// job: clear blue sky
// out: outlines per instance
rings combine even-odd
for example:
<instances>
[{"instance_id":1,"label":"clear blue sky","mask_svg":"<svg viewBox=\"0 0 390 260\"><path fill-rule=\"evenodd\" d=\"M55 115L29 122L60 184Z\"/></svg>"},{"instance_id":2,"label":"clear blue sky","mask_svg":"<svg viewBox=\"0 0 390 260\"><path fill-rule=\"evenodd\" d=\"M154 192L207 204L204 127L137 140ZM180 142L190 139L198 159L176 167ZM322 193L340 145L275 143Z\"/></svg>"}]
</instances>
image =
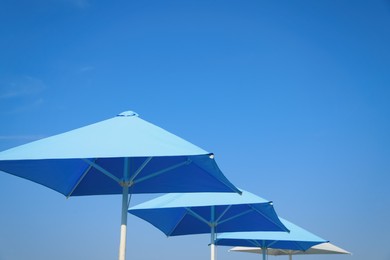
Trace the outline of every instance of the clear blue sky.
<instances>
[{"instance_id":1,"label":"clear blue sky","mask_svg":"<svg viewBox=\"0 0 390 260\"><path fill-rule=\"evenodd\" d=\"M389 260L390 200L390 0L318 0L314 1L204 0L95 1L91 0L1 0L0 8L0 150L59 133L112 117L123 111L134 110L143 118L215 154L218 164L228 178L237 186L273 201L279 215L351 252L354 256L301 256L294 259L368 259ZM0 174L0 260L41 259L73 260L90 259L98 260L118 259L121 196L100 196L65 199L62 195L38 185L6 174ZM168 238L150 225L129 215L127 259L149 260L166 259L209 259L208 235ZM256 254L227 253L228 247L218 247L218 259L260 259ZM133 204L143 201L149 197L135 195Z\"/></svg>"}]
</instances>

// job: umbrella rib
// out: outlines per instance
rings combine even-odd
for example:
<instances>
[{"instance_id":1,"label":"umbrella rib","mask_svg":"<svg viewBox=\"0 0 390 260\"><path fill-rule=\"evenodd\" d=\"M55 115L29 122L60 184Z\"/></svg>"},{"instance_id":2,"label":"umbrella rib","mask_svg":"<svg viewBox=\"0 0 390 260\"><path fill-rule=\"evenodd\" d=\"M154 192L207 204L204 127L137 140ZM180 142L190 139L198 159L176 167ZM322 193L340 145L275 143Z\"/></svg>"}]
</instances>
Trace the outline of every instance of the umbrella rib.
<instances>
[{"instance_id":1,"label":"umbrella rib","mask_svg":"<svg viewBox=\"0 0 390 260\"><path fill-rule=\"evenodd\" d=\"M299 244L299 241L294 242L296 243L296 244L300 249L300 250L304 251L308 250L304 248Z\"/></svg>"},{"instance_id":2,"label":"umbrella rib","mask_svg":"<svg viewBox=\"0 0 390 260\"><path fill-rule=\"evenodd\" d=\"M169 171L185 165L187 165L192 162L190 161L192 160L188 159L185 161L172 166L166 168L148 175L148 176L143 177L133 181L134 184L141 182L159 175Z\"/></svg>"},{"instance_id":3,"label":"umbrella rib","mask_svg":"<svg viewBox=\"0 0 390 260\"><path fill-rule=\"evenodd\" d=\"M242 216L251 212L251 210L246 210L248 211L241 212L241 213L226 219L218 223L220 224L231 220Z\"/></svg>"},{"instance_id":4,"label":"umbrella rib","mask_svg":"<svg viewBox=\"0 0 390 260\"><path fill-rule=\"evenodd\" d=\"M84 178L89 171L92 167L92 165L89 165L87 169L86 169L78 180L76 184L74 185L72 189L66 197L67 198L69 198L73 193L80 183Z\"/></svg>"},{"instance_id":5,"label":"umbrella rib","mask_svg":"<svg viewBox=\"0 0 390 260\"><path fill-rule=\"evenodd\" d=\"M252 244L256 247L258 247L262 249L263 248L263 244L262 246L259 242L256 241L258 240L247 240L248 242Z\"/></svg>"},{"instance_id":6,"label":"umbrella rib","mask_svg":"<svg viewBox=\"0 0 390 260\"><path fill-rule=\"evenodd\" d=\"M280 241L278 240L274 240L276 241L272 241L267 247L272 248L272 245L276 244L276 243Z\"/></svg>"},{"instance_id":7,"label":"umbrella rib","mask_svg":"<svg viewBox=\"0 0 390 260\"><path fill-rule=\"evenodd\" d=\"M274 221L262 212L257 209L258 208L253 207L253 205L249 205L252 209L260 214L265 218L276 225L283 230L287 231L285 232L290 232L290 230L284 226L274 222ZM268 204L272 205L272 202L268 202Z\"/></svg>"},{"instance_id":8,"label":"umbrella rib","mask_svg":"<svg viewBox=\"0 0 390 260\"><path fill-rule=\"evenodd\" d=\"M130 180L131 183L140 173L152 159L154 157L148 157L137 170L131 177Z\"/></svg>"},{"instance_id":9,"label":"umbrella rib","mask_svg":"<svg viewBox=\"0 0 390 260\"><path fill-rule=\"evenodd\" d=\"M285 254L293 254L294 252L294 250L281 249L277 249L280 251ZM301 250L296 250L299 251Z\"/></svg>"},{"instance_id":10,"label":"umbrella rib","mask_svg":"<svg viewBox=\"0 0 390 260\"><path fill-rule=\"evenodd\" d=\"M194 211L187 207L185 207L185 208L189 214L203 222L208 225L210 225L210 222L209 222L201 216L198 214L194 212Z\"/></svg>"},{"instance_id":11,"label":"umbrella rib","mask_svg":"<svg viewBox=\"0 0 390 260\"><path fill-rule=\"evenodd\" d=\"M233 205L228 205L228 206L217 219L216 221L218 224L219 221L226 213L232 206Z\"/></svg>"},{"instance_id":12,"label":"umbrella rib","mask_svg":"<svg viewBox=\"0 0 390 260\"><path fill-rule=\"evenodd\" d=\"M118 183L121 183L121 180L114 175L97 164L87 159L82 159L91 166L98 170L104 174L108 177L114 180Z\"/></svg>"},{"instance_id":13,"label":"umbrella rib","mask_svg":"<svg viewBox=\"0 0 390 260\"><path fill-rule=\"evenodd\" d=\"M172 232L173 233L180 223L184 218L186 216L187 212L185 212L181 218L179 222L178 220L175 226L174 226L168 234L165 235L170 236L171 236Z\"/></svg>"}]
</instances>

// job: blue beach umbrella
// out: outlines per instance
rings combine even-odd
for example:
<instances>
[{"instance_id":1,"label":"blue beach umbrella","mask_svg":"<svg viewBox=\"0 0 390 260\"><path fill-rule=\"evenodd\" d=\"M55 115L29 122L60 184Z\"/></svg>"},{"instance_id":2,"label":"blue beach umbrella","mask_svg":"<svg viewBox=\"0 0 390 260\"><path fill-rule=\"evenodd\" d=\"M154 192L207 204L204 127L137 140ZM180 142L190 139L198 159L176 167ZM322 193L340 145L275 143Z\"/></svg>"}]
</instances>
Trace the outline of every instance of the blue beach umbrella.
<instances>
[{"instance_id":1,"label":"blue beach umbrella","mask_svg":"<svg viewBox=\"0 0 390 260\"><path fill-rule=\"evenodd\" d=\"M167 194L151 200L130 208L128 212L150 223L168 236L174 236L211 233L211 259L215 259L215 248L214 241L216 232L243 231L252 231L256 230L267 231L289 231L279 219L271 202L266 200L246 191L242 191L242 195L231 193L187 193L183 194L177 193Z\"/></svg>"},{"instance_id":2,"label":"blue beach umbrella","mask_svg":"<svg viewBox=\"0 0 390 260\"><path fill-rule=\"evenodd\" d=\"M325 240L294 224L284 219L280 218L282 222L290 231L289 233L283 232L234 232L218 234L215 243L217 244L215 245L232 246L257 247L262 249L263 260L266 260L267 248L273 248L291 250L300 250L304 251L318 244L328 242Z\"/></svg>"},{"instance_id":3,"label":"blue beach umbrella","mask_svg":"<svg viewBox=\"0 0 390 260\"><path fill-rule=\"evenodd\" d=\"M128 111L110 119L13 148L0 153L0 171L33 181L56 191L68 197L72 196L122 194L122 210L121 237L119 259L124 260L125 256L127 213L129 194L150 193L185 192L240 192L223 174L218 167L212 154L140 118L136 113Z\"/></svg>"}]
</instances>

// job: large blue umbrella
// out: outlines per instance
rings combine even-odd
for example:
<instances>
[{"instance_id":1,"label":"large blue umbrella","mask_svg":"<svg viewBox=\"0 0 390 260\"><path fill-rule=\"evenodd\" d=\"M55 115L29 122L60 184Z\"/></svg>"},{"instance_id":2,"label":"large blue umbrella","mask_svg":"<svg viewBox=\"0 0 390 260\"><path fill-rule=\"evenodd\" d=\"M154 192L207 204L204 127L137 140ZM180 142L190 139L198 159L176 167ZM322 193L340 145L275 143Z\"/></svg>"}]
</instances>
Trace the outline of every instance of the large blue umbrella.
<instances>
[{"instance_id":1,"label":"large blue umbrella","mask_svg":"<svg viewBox=\"0 0 390 260\"><path fill-rule=\"evenodd\" d=\"M214 245L215 235L217 232L262 230L263 231L289 231L279 219L273 207L272 202L266 200L246 191L242 191L242 195L231 193L189 193L181 194L179 193L167 194L151 200L130 208L128 212L134 215L149 222L168 236L172 236L211 233L211 259L215 259L215 249Z\"/></svg>"},{"instance_id":2,"label":"large blue umbrella","mask_svg":"<svg viewBox=\"0 0 390 260\"><path fill-rule=\"evenodd\" d=\"M125 256L127 213L129 194L144 193L191 192L240 192L237 188L225 177L218 167L212 154L150 123L139 118L136 113L129 111L110 119L67 132L13 148L0 153L0 170L4 172L30 180L54 190L68 197L73 196L115 194L122 194L122 212L121 237L119 259L124 260Z\"/></svg>"},{"instance_id":3,"label":"large blue umbrella","mask_svg":"<svg viewBox=\"0 0 390 260\"><path fill-rule=\"evenodd\" d=\"M216 245L233 246L257 247L262 249L263 259L266 260L267 248L273 248L291 250L306 250L313 246L327 241L292 223L284 219L280 218L282 222L290 231L289 233L283 232L238 232L222 233L218 235L215 241Z\"/></svg>"}]
</instances>

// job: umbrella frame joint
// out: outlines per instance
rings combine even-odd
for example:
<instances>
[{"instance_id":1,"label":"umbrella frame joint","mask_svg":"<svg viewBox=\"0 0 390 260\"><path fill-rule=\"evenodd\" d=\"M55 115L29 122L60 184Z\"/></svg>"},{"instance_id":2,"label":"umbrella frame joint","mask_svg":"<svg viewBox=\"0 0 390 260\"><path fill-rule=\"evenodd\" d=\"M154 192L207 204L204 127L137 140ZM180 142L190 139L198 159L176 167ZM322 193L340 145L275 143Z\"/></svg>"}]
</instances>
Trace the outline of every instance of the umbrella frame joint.
<instances>
[{"instance_id":1,"label":"umbrella frame joint","mask_svg":"<svg viewBox=\"0 0 390 260\"><path fill-rule=\"evenodd\" d=\"M126 187L128 188L132 186L133 186L134 182L132 181L125 181L123 180L119 182L119 185L122 187L126 188Z\"/></svg>"}]
</instances>

